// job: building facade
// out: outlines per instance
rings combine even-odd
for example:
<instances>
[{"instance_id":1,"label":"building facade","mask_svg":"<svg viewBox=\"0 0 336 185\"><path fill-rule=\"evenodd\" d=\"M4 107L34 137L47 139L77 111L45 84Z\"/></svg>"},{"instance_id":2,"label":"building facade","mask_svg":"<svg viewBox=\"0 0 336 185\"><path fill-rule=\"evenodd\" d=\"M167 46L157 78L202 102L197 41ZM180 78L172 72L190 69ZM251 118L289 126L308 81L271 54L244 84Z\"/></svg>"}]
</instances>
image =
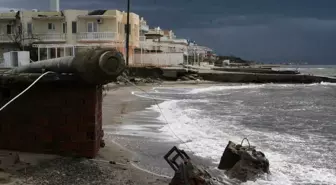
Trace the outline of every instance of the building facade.
<instances>
[{"instance_id":1,"label":"building facade","mask_svg":"<svg viewBox=\"0 0 336 185\"><path fill-rule=\"evenodd\" d=\"M125 51L125 43L126 35L125 28L127 17L127 13L116 10L98 10L94 11L80 10L48 11L41 11L33 10L27 11L12 12L0 14L0 47L7 48L0 51L13 50L20 43L23 47L31 45L37 48L38 60L54 58L65 56L73 56L80 50L92 47L99 47L116 48L124 53ZM139 38L140 34L139 27L140 20L137 14L131 13L130 16L131 33L130 38L130 63L132 60L132 51L139 46ZM18 47L18 50L23 49Z\"/></svg>"},{"instance_id":2,"label":"building facade","mask_svg":"<svg viewBox=\"0 0 336 185\"><path fill-rule=\"evenodd\" d=\"M0 13L0 63L4 60L3 57L3 53L10 51L17 50L19 50L20 49L16 47L18 46L14 44L15 38L13 38L14 32L15 34L16 17L17 13L13 11L12 12L2 13Z\"/></svg>"},{"instance_id":3,"label":"building facade","mask_svg":"<svg viewBox=\"0 0 336 185\"><path fill-rule=\"evenodd\" d=\"M74 56L78 52L85 49L98 47L111 48L116 48L126 56L126 35L127 13L117 10L97 10L93 11L83 10L70 10L59 11L43 11L35 10L0 13L0 63L4 52L19 50L26 50L30 51L31 58L36 58L33 60L41 60L61 57L66 56ZM152 64L159 65L166 65L175 64L178 58L178 63L193 64L199 64L208 58L209 51L212 52L210 48L199 46L194 43L182 38L178 38L172 30L163 30L159 27L150 28L145 19L134 13L130 13L130 39L129 64L142 65ZM59 5L59 0L51 0L51 4L57 9Z\"/></svg>"}]
</instances>

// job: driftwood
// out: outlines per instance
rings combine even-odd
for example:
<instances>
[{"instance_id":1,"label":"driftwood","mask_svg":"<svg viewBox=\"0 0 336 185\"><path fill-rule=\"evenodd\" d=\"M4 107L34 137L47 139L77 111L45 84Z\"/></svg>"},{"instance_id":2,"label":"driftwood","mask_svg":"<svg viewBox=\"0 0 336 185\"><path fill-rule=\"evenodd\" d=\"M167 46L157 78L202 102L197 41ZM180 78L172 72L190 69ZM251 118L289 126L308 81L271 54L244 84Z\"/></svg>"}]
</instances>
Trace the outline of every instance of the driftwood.
<instances>
[{"instance_id":1,"label":"driftwood","mask_svg":"<svg viewBox=\"0 0 336 185\"><path fill-rule=\"evenodd\" d=\"M35 62L28 65L15 68L7 71L0 75L0 79L4 79L19 78L22 80L27 79L27 81L38 76L42 73L47 71L51 71L60 74L73 74L79 77L83 80L88 83L97 84L105 84L114 80L124 71L125 67L125 61L121 53L114 49L93 49L85 52L79 53L74 57L71 56ZM49 75L50 77L54 75Z\"/></svg>"}]
</instances>

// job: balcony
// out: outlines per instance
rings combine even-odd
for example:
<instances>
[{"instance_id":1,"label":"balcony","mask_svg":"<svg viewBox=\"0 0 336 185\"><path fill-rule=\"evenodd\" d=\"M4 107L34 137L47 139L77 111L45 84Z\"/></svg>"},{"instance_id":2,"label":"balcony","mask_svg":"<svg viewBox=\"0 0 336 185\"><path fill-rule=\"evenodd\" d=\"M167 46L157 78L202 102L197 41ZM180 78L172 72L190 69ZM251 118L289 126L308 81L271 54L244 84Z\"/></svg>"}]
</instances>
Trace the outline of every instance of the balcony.
<instances>
[{"instance_id":1,"label":"balcony","mask_svg":"<svg viewBox=\"0 0 336 185\"><path fill-rule=\"evenodd\" d=\"M146 36L140 36L139 39L139 41L143 42L146 41Z\"/></svg>"},{"instance_id":2,"label":"balcony","mask_svg":"<svg viewBox=\"0 0 336 185\"><path fill-rule=\"evenodd\" d=\"M117 38L117 33L115 32L82 32L77 34L77 40L80 41L115 41Z\"/></svg>"},{"instance_id":3,"label":"balcony","mask_svg":"<svg viewBox=\"0 0 336 185\"><path fill-rule=\"evenodd\" d=\"M140 30L143 31L148 32L149 30L149 26L147 25L142 24L140 27Z\"/></svg>"},{"instance_id":4,"label":"balcony","mask_svg":"<svg viewBox=\"0 0 336 185\"><path fill-rule=\"evenodd\" d=\"M173 43L180 44L188 45L188 41L185 39L173 39Z\"/></svg>"},{"instance_id":5,"label":"balcony","mask_svg":"<svg viewBox=\"0 0 336 185\"><path fill-rule=\"evenodd\" d=\"M145 32L145 36L149 39L156 39L160 38L164 36L164 31L163 31L159 29L150 29L146 34Z\"/></svg>"},{"instance_id":6,"label":"balcony","mask_svg":"<svg viewBox=\"0 0 336 185\"><path fill-rule=\"evenodd\" d=\"M38 34L34 34L33 39L38 41L39 42L65 42L66 40L66 35L62 33L40 33Z\"/></svg>"},{"instance_id":7,"label":"balcony","mask_svg":"<svg viewBox=\"0 0 336 185\"><path fill-rule=\"evenodd\" d=\"M0 34L0 43L11 43L15 40L11 39L13 38L13 35L11 34Z\"/></svg>"}]
</instances>

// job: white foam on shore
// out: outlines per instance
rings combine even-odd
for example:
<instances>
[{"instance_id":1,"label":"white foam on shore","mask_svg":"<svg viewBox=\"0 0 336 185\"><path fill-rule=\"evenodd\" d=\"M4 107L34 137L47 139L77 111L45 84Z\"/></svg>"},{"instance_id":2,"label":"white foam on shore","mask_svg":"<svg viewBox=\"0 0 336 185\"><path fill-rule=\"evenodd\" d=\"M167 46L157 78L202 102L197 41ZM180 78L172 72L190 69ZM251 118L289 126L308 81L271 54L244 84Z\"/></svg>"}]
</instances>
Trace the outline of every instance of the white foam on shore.
<instances>
[{"instance_id":1,"label":"white foam on shore","mask_svg":"<svg viewBox=\"0 0 336 185\"><path fill-rule=\"evenodd\" d=\"M273 83L263 84L259 84L239 85L234 85L222 86L214 86L202 88L199 88L193 89L187 92L187 94L195 94L204 93L215 92L219 93L219 91L239 90L242 89L250 89L269 88L283 88L302 87L308 87L321 85L324 86L336 86L336 83L320 82L322 83L303 84L277 84Z\"/></svg>"},{"instance_id":2,"label":"white foam on shore","mask_svg":"<svg viewBox=\"0 0 336 185\"><path fill-rule=\"evenodd\" d=\"M289 143L297 145L304 145L304 139L293 135L274 132L265 132L248 129L239 123L244 116L243 111L240 116L227 116L218 121L214 118L202 117L202 110L184 108L179 105L189 103L203 100L170 100L160 104L161 111L154 105L152 109L164 113L158 119L163 122L167 121L169 125L164 126L161 130L165 134L170 133L172 139L177 140L174 135L176 135L188 145L181 144L179 147L187 150L191 148L195 155L213 160L217 165L225 147L229 140L240 142L242 138L246 137L250 139L252 145L255 145L264 152L270 161L272 175L259 180L256 182L247 182L246 185L255 184L274 184L278 185L300 184L336 184L335 170L323 168L318 168L306 165L292 163L292 158L296 153L291 153L286 155L275 152L266 146L274 146L284 148L284 150L292 150L288 147L293 147Z\"/></svg>"},{"instance_id":3,"label":"white foam on shore","mask_svg":"<svg viewBox=\"0 0 336 185\"><path fill-rule=\"evenodd\" d=\"M330 86L336 86L336 83L322 82L321 81L321 85Z\"/></svg>"},{"instance_id":4,"label":"white foam on shore","mask_svg":"<svg viewBox=\"0 0 336 185\"><path fill-rule=\"evenodd\" d=\"M218 91L227 90L244 89L248 89L264 87L266 85L264 84L252 84L248 85L244 85L230 86L214 86L203 88L192 89L192 90L187 93L194 94L209 92Z\"/></svg>"},{"instance_id":5,"label":"white foam on shore","mask_svg":"<svg viewBox=\"0 0 336 185\"><path fill-rule=\"evenodd\" d=\"M161 100L164 101L169 100L171 99L163 98L159 97L151 95L152 96L148 96L146 93L138 91L132 91L131 94L142 98L157 100Z\"/></svg>"}]
</instances>

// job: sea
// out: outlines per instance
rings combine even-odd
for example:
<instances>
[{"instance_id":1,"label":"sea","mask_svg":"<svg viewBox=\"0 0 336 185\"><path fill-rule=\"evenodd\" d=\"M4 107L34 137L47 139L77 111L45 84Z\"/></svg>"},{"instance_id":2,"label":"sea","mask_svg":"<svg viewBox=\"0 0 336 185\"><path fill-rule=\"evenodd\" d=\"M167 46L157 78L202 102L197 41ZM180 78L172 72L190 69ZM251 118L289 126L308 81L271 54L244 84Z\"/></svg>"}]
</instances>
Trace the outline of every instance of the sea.
<instances>
[{"instance_id":1,"label":"sea","mask_svg":"<svg viewBox=\"0 0 336 185\"><path fill-rule=\"evenodd\" d=\"M181 86L175 87L156 87L146 93L134 90L133 94L142 98L153 99L160 101L159 105L153 105L145 110L142 115L153 115L161 125L155 126L156 140L165 140L177 143L178 147L187 151L198 157L208 160L215 168L229 140L240 144L243 138L247 138L251 144L264 153L269 160L271 174L263 177L254 182L242 183L249 185L262 185L266 184L283 185L336 185L336 84L322 82L314 84L222 84L218 85L185 87ZM297 69L303 73L327 76L336 76L336 66L306 66L302 67L287 67L283 69ZM139 148L147 146L149 142L145 144L139 144Z\"/></svg>"}]
</instances>

